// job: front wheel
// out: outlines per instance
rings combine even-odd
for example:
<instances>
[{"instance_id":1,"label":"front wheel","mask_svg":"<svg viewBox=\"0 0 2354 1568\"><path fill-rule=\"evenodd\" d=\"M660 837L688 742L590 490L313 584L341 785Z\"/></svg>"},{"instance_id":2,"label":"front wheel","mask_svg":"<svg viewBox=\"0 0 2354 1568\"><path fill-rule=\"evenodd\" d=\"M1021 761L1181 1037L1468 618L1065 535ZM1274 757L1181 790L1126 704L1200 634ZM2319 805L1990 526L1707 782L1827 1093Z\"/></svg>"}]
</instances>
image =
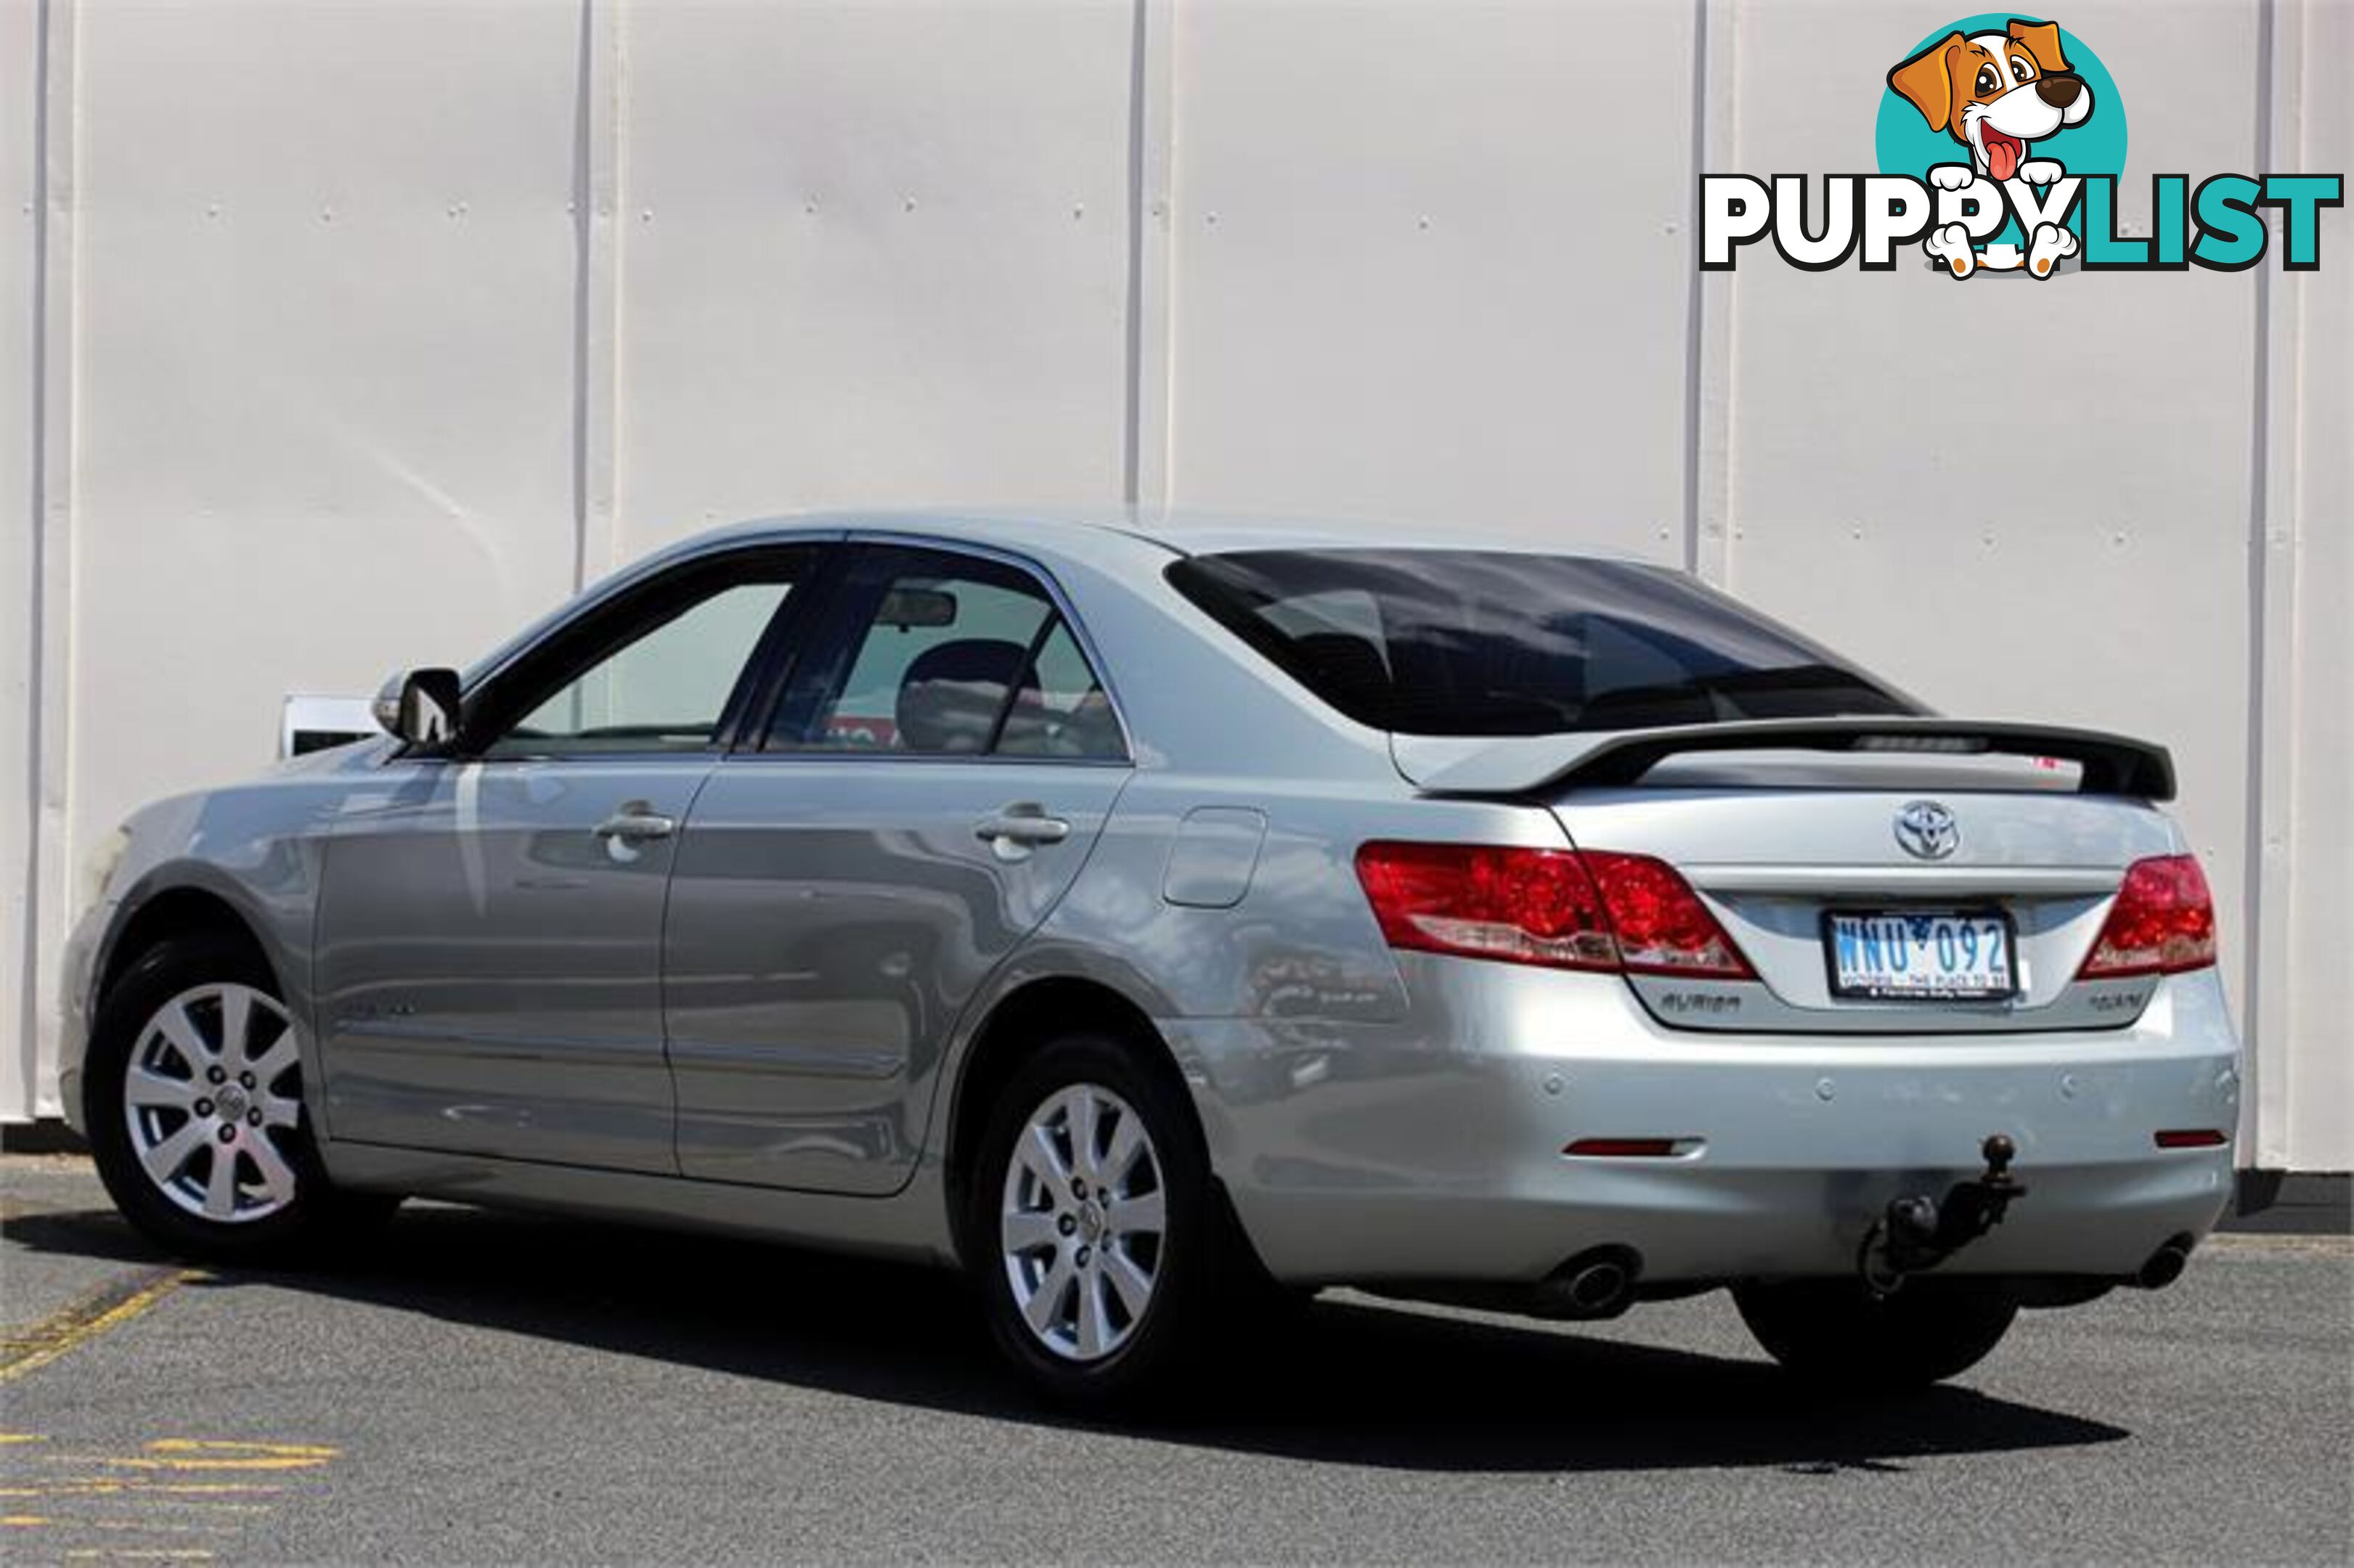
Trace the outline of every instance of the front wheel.
<instances>
[{"instance_id":1,"label":"front wheel","mask_svg":"<svg viewBox=\"0 0 2354 1568\"><path fill-rule=\"evenodd\" d=\"M1053 1397L1087 1405L1129 1402L1169 1388L1174 1372L1204 1341L1225 1247L1204 1150L1181 1085L1119 1040L1076 1033L1045 1044L1022 1067L994 1105L972 1186L968 1251L995 1339L1010 1357Z\"/></svg>"},{"instance_id":2,"label":"front wheel","mask_svg":"<svg viewBox=\"0 0 2354 1568\"><path fill-rule=\"evenodd\" d=\"M1735 1304L1755 1338L1787 1371L1810 1382L1860 1393L1912 1391L1956 1375L1982 1361L2003 1338L2018 1311L2017 1298L1999 1281L1915 1277L1891 1296L1876 1297L1857 1279L1813 1280L1751 1284L1734 1288Z\"/></svg>"},{"instance_id":3,"label":"front wheel","mask_svg":"<svg viewBox=\"0 0 2354 1568\"><path fill-rule=\"evenodd\" d=\"M93 1027L84 1083L85 1118L99 1173L121 1211L146 1236L179 1255L233 1262L276 1262L345 1239L391 1212L398 1199L335 1190L320 1162L304 1111L302 1057L296 1027L266 967L241 944L201 936L163 942L141 956L103 999Z\"/></svg>"}]
</instances>

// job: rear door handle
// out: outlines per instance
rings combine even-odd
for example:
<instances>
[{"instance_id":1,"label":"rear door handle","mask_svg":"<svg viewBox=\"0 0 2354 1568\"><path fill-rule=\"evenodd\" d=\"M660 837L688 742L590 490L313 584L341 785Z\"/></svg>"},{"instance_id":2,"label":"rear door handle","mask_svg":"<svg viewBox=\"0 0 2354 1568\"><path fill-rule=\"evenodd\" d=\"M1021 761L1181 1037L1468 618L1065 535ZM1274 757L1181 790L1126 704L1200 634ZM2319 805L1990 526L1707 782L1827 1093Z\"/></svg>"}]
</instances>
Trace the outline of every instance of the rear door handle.
<instances>
[{"instance_id":1,"label":"rear door handle","mask_svg":"<svg viewBox=\"0 0 2354 1568\"><path fill-rule=\"evenodd\" d=\"M1032 845L1061 842L1070 835L1071 824L1066 820L1046 815L1042 806L1022 802L981 819L974 829L979 839L1005 845Z\"/></svg>"},{"instance_id":2,"label":"rear door handle","mask_svg":"<svg viewBox=\"0 0 2354 1568\"><path fill-rule=\"evenodd\" d=\"M594 836L606 840L635 841L667 838L676 832L677 824L675 818L655 812L647 801L631 801L593 828Z\"/></svg>"}]
</instances>

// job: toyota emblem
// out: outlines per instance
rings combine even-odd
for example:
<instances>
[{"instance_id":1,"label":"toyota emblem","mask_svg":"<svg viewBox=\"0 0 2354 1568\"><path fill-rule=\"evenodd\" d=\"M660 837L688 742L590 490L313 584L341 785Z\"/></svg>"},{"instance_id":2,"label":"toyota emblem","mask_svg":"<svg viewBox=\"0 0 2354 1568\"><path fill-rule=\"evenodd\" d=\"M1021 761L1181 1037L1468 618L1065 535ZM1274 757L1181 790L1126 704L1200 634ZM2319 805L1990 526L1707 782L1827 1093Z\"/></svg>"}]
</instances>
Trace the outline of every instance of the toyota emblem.
<instances>
[{"instance_id":1,"label":"toyota emblem","mask_svg":"<svg viewBox=\"0 0 2354 1568\"><path fill-rule=\"evenodd\" d=\"M1915 800L1903 805L1894 820L1894 835L1901 847L1914 857L1925 860L1941 860L1951 856L1958 847L1960 837L1958 824L1951 810L1934 800Z\"/></svg>"}]
</instances>

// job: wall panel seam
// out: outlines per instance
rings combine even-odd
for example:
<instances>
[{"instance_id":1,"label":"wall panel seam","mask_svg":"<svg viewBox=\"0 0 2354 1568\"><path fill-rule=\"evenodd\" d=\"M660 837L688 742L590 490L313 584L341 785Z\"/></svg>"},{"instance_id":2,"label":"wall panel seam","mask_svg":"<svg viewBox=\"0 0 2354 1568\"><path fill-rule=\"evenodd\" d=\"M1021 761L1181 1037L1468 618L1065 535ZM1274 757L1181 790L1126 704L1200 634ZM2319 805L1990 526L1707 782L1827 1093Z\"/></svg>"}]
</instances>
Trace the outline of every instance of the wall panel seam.
<instances>
[{"instance_id":1,"label":"wall panel seam","mask_svg":"<svg viewBox=\"0 0 2354 1568\"><path fill-rule=\"evenodd\" d=\"M46 433L48 180L47 175L50 0L40 0L33 19L33 87L26 128L32 141L31 217L26 237L29 295L27 403L30 420L25 503L29 544L20 646L27 662L22 863L14 872L21 880L21 928L10 934L11 957L19 982L10 1022L13 1036L0 1086L0 1118L29 1118L37 1094L36 1051L38 1018L37 966L42 916L40 894L44 781L44 583L42 546L46 515L43 444Z\"/></svg>"},{"instance_id":2,"label":"wall panel seam","mask_svg":"<svg viewBox=\"0 0 2354 1568\"><path fill-rule=\"evenodd\" d=\"M1733 472L1736 284L1731 272L1701 272L1695 263L1688 308L1684 471L1683 566L1705 580L1721 585L1729 582L1734 498ZM1691 143L1692 188L1697 201L1701 174L1734 168L1738 111L1735 13L1726 0L1694 0ZM1698 238L1696 215L1692 241L1696 264Z\"/></svg>"},{"instance_id":3,"label":"wall panel seam","mask_svg":"<svg viewBox=\"0 0 2354 1568\"><path fill-rule=\"evenodd\" d=\"M2286 1032L2287 948L2294 863L2290 837L2296 739L2292 719L2295 554L2286 522L2295 514L2296 340L2302 302L2297 281L2266 262L2254 274L2249 523L2249 698L2247 715L2247 807L2243 917L2246 927L2243 1008L2247 1070L2242 1128L2254 1165L2278 1169L2288 1162L2287 1107L2293 1054ZM2274 167L2274 148L2295 145L2300 105L2296 79L2282 80L2299 51L2282 48L2282 28L2301 28L2298 8L2260 0L2254 159L2259 171ZM2275 255L2281 241L2277 208L2264 210Z\"/></svg>"},{"instance_id":4,"label":"wall panel seam","mask_svg":"<svg viewBox=\"0 0 2354 1568\"><path fill-rule=\"evenodd\" d=\"M1129 70L1129 181L1125 366L1126 374L1122 495L1127 503L1149 507L1170 501L1173 363L1171 196L1174 153L1172 16L1170 0L1134 0Z\"/></svg>"},{"instance_id":5,"label":"wall panel seam","mask_svg":"<svg viewBox=\"0 0 2354 1568\"><path fill-rule=\"evenodd\" d=\"M613 568L617 535L620 260L617 214L620 200L622 48L621 0L581 0L573 206L576 253L574 318L573 505L575 537L573 587L577 590Z\"/></svg>"},{"instance_id":6,"label":"wall panel seam","mask_svg":"<svg viewBox=\"0 0 2354 1568\"><path fill-rule=\"evenodd\" d=\"M54 992L72 889L70 821L75 403L77 393L76 245L79 9L73 0L43 0L38 16L37 211L37 366L34 550L34 790L27 909L27 1022L33 1044L34 1112L55 1115L57 1037Z\"/></svg>"}]
</instances>

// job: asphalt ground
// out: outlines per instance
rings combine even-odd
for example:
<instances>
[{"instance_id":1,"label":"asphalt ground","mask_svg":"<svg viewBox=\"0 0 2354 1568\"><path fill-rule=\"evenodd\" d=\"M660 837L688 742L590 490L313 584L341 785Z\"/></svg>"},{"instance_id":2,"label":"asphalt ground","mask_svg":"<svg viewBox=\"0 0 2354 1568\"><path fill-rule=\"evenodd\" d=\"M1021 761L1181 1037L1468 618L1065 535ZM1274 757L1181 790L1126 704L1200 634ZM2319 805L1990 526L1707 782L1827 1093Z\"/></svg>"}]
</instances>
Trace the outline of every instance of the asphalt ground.
<instances>
[{"instance_id":1,"label":"asphalt ground","mask_svg":"<svg viewBox=\"0 0 2354 1568\"><path fill-rule=\"evenodd\" d=\"M1123 1429L1073 1423L1038 1406L998 1363L954 1278L767 1246L412 1204L362 1265L315 1275L185 1271L152 1252L112 1214L85 1161L58 1155L0 1159L0 1554L9 1562L890 1561L2335 1563L2354 1561L2354 1245L2342 1237L2217 1237L2174 1289L2027 1316L1989 1361L1957 1383L1892 1407L1805 1402L1763 1361L1722 1296L1645 1308L1615 1323L1561 1328L1328 1294L1298 1323L1243 1342L1186 1420Z\"/></svg>"}]
</instances>

